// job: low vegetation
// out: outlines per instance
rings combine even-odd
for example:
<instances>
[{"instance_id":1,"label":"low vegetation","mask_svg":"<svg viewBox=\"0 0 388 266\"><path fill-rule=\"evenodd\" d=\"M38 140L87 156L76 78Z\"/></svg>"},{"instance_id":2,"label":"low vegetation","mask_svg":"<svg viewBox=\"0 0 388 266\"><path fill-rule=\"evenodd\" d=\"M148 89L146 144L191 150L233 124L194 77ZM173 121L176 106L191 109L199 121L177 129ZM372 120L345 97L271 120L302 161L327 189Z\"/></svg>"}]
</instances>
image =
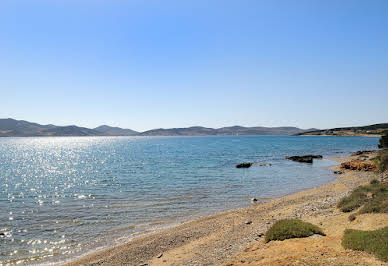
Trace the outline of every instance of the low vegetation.
<instances>
[{"instance_id":1,"label":"low vegetation","mask_svg":"<svg viewBox=\"0 0 388 266\"><path fill-rule=\"evenodd\" d=\"M377 156L374 160L378 170L382 172L383 172L388 170L388 149L380 150Z\"/></svg>"},{"instance_id":2,"label":"low vegetation","mask_svg":"<svg viewBox=\"0 0 388 266\"><path fill-rule=\"evenodd\" d=\"M383 136L380 137L382 138L380 138L378 147L381 148L388 148L388 130L386 131L385 131Z\"/></svg>"},{"instance_id":3,"label":"low vegetation","mask_svg":"<svg viewBox=\"0 0 388 266\"><path fill-rule=\"evenodd\" d=\"M349 196L345 197L339 202L337 206L344 212L350 212L357 209L362 208L355 214L349 215L349 220L353 221L358 214L367 213L388 213L388 183L382 183L377 180L373 180L369 185L361 186L352 191Z\"/></svg>"},{"instance_id":4,"label":"low vegetation","mask_svg":"<svg viewBox=\"0 0 388 266\"><path fill-rule=\"evenodd\" d=\"M342 244L344 248L349 249L364 251L374 255L383 261L388 262L388 227L384 227L384 228L372 231L365 231L349 229L345 230L343 239L342 240Z\"/></svg>"},{"instance_id":5,"label":"low vegetation","mask_svg":"<svg viewBox=\"0 0 388 266\"><path fill-rule=\"evenodd\" d=\"M300 238L307 237L312 235L317 234L325 236L322 230L317 226L310 223L306 222L296 219L284 219L276 222L267 232L265 236L265 242L267 243L273 240L283 240L293 238Z\"/></svg>"},{"instance_id":6,"label":"low vegetation","mask_svg":"<svg viewBox=\"0 0 388 266\"><path fill-rule=\"evenodd\" d=\"M388 123L383 123L385 124L376 124L367 126L357 127L352 127L336 128L320 130L310 130L306 132L301 133L298 135L325 135L344 136L349 135L347 136L362 135L380 135L384 133L384 131L387 131L388 127Z\"/></svg>"}]
</instances>

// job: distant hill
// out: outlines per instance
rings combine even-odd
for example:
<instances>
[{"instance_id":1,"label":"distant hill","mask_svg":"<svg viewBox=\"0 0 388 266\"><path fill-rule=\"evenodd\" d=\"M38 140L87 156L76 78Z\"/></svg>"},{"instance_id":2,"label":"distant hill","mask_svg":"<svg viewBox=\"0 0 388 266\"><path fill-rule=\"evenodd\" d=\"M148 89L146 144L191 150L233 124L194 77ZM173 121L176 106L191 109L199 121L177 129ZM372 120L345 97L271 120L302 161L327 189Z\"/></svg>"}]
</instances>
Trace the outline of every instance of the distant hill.
<instances>
[{"instance_id":1,"label":"distant hill","mask_svg":"<svg viewBox=\"0 0 388 266\"><path fill-rule=\"evenodd\" d=\"M295 127L245 127L239 126L225 127L216 129L197 126L193 127L183 128L157 129L146 131L139 134L145 136L190 136L213 135L294 135L305 131Z\"/></svg>"},{"instance_id":2,"label":"distant hill","mask_svg":"<svg viewBox=\"0 0 388 266\"><path fill-rule=\"evenodd\" d=\"M85 128L72 125L73 126L59 126L52 128L43 130L41 135L44 136L102 136L103 134L93 129Z\"/></svg>"},{"instance_id":3,"label":"distant hill","mask_svg":"<svg viewBox=\"0 0 388 266\"><path fill-rule=\"evenodd\" d=\"M53 125L42 125L35 123L28 122L23 120L16 120L12 119L8 118L10 119L0 119L0 136L36 136L41 135L43 131L48 130L55 128L55 126Z\"/></svg>"},{"instance_id":4,"label":"distant hill","mask_svg":"<svg viewBox=\"0 0 388 266\"><path fill-rule=\"evenodd\" d=\"M184 128L180 128L162 129L164 128L150 130L140 133L140 135L145 136L179 136L198 135L196 136L205 135L214 135L213 130L214 129L196 126L194 127Z\"/></svg>"},{"instance_id":5,"label":"distant hill","mask_svg":"<svg viewBox=\"0 0 388 266\"><path fill-rule=\"evenodd\" d=\"M309 130L305 132L300 133L297 135L319 135L340 136L364 136L383 135L384 131L388 131L388 123L382 123L380 124L375 124L366 126L348 127L336 128L320 130Z\"/></svg>"},{"instance_id":6,"label":"distant hill","mask_svg":"<svg viewBox=\"0 0 388 266\"><path fill-rule=\"evenodd\" d=\"M42 125L36 123L32 123L27 121L8 118L9 119L0 119L0 137L14 137L37 136L120 136L123 134L116 134L114 135L112 131L106 133L95 129L91 129L83 127L79 127L74 125L68 126ZM124 132L133 132L132 130L126 129L113 128L117 131L121 130ZM103 130L107 128L109 126L102 126Z\"/></svg>"},{"instance_id":7,"label":"distant hill","mask_svg":"<svg viewBox=\"0 0 388 266\"><path fill-rule=\"evenodd\" d=\"M113 127L105 125L104 125L94 128L94 130L99 132L106 136L131 136L138 135L139 133L139 132L129 129L124 129L117 127Z\"/></svg>"}]
</instances>

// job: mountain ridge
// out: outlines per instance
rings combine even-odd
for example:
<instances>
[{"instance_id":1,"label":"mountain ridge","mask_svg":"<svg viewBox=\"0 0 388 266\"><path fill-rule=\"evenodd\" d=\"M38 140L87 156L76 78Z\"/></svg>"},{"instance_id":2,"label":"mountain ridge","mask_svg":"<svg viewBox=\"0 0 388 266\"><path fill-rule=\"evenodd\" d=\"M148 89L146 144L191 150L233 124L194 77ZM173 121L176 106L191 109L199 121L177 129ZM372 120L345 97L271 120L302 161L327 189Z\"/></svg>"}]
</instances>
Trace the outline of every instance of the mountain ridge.
<instances>
[{"instance_id":1,"label":"mountain ridge","mask_svg":"<svg viewBox=\"0 0 388 266\"><path fill-rule=\"evenodd\" d=\"M227 135L295 135L307 131L299 128L287 126L283 127L263 127L259 126L255 127L245 127L236 125L234 126L218 128L211 128L199 126L195 126L182 128L163 128L148 130L143 132L139 132L129 129L104 125L93 128L80 127L75 125L64 126L48 125L41 125L37 123L30 122L23 120L17 120L10 118L5 119L0 119L0 137L16 137L39 136L186 136ZM309 129L310 131L317 129Z\"/></svg>"},{"instance_id":2,"label":"mountain ridge","mask_svg":"<svg viewBox=\"0 0 388 266\"><path fill-rule=\"evenodd\" d=\"M166 129L162 128L149 130L144 132L140 133L141 136L190 136L195 135L199 136L206 135L294 135L299 133L304 132L304 130L296 127L248 127L236 126L217 128L211 128L196 126L191 127L183 128L174 128Z\"/></svg>"}]
</instances>

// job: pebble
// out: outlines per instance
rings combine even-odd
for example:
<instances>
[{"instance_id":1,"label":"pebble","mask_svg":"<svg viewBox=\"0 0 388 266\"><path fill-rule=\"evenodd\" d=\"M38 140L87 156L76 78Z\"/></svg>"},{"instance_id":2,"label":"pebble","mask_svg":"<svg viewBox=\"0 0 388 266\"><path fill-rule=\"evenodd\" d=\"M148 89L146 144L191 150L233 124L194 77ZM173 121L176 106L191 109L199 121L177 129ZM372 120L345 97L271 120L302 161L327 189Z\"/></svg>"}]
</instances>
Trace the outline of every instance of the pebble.
<instances>
[{"instance_id":1,"label":"pebble","mask_svg":"<svg viewBox=\"0 0 388 266\"><path fill-rule=\"evenodd\" d=\"M163 255L163 253L161 253L157 255L157 258L161 258Z\"/></svg>"},{"instance_id":2,"label":"pebble","mask_svg":"<svg viewBox=\"0 0 388 266\"><path fill-rule=\"evenodd\" d=\"M252 224L252 221L246 221L245 224L248 224L246 225Z\"/></svg>"}]
</instances>

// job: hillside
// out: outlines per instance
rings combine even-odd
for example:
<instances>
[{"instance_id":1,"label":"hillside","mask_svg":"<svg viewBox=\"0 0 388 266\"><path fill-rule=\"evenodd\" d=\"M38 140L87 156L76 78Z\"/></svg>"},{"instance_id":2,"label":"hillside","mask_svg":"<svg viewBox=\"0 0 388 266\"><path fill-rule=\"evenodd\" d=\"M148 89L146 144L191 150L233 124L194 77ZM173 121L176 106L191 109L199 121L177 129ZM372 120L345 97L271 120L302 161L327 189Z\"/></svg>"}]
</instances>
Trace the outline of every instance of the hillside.
<instances>
[{"instance_id":1,"label":"hillside","mask_svg":"<svg viewBox=\"0 0 388 266\"><path fill-rule=\"evenodd\" d=\"M129 129L125 129L117 127L113 127L105 125L100 126L93 129L96 131L97 131L106 136L131 136L138 135L139 133L139 132Z\"/></svg>"},{"instance_id":2,"label":"hillside","mask_svg":"<svg viewBox=\"0 0 388 266\"><path fill-rule=\"evenodd\" d=\"M113 134L113 131L104 132L103 130L99 131L98 128L94 129L91 129L83 127L79 127L74 125L68 126L42 125L36 123L32 123L27 121L8 118L9 119L0 119L0 137L16 137L39 136L120 136L124 133ZM127 129L114 128L118 133L121 129L121 132L132 132L134 131ZM111 127L106 126L101 129L106 129Z\"/></svg>"},{"instance_id":3,"label":"hillside","mask_svg":"<svg viewBox=\"0 0 388 266\"><path fill-rule=\"evenodd\" d=\"M146 131L139 135L146 136L190 136L213 135L292 135L304 132L304 130L299 128L293 127L245 127L239 126L225 127L216 129L212 128L208 128L196 126L196 127L183 128L161 129L157 129Z\"/></svg>"},{"instance_id":4,"label":"hillside","mask_svg":"<svg viewBox=\"0 0 388 266\"><path fill-rule=\"evenodd\" d=\"M388 123L383 123L379 124L375 124L366 126L350 127L334 128L330 129L318 130L311 130L297 134L300 135L317 135L338 136L364 136L383 135L384 131L388 131Z\"/></svg>"},{"instance_id":5,"label":"hillside","mask_svg":"<svg viewBox=\"0 0 388 266\"><path fill-rule=\"evenodd\" d=\"M216 135L214 131L214 130L215 129L196 126L195 127L183 128L177 128L165 129L161 128L159 129L155 129L143 132L139 135L146 136L183 136L198 135L196 136L205 135Z\"/></svg>"},{"instance_id":6,"label":"hillside","mask_svg":"<svg viewBox=\"0 0 388 266\"><path fill-rule=\"evenodd\" d=\"M0 119L0 136L33 136L44 135L43 131L47 130L51 130L57 127L53 125L42 125L35 123L28 122L23 120L16 120L8 118L9 119Z\"/></svg>"},{"instance_id":7,"label":"hillside","mask_svg":"<svg viewBox=\"0 0 388 266\"><path fill-rule=\"evenodd\" d=\"M40 135L43 136L99 136L103 135L103 134L95 130L82 127L80 127L72 125L73 126L57 126L53 128L47 129L42 131Z\"/></svg>"}]
</instances>

